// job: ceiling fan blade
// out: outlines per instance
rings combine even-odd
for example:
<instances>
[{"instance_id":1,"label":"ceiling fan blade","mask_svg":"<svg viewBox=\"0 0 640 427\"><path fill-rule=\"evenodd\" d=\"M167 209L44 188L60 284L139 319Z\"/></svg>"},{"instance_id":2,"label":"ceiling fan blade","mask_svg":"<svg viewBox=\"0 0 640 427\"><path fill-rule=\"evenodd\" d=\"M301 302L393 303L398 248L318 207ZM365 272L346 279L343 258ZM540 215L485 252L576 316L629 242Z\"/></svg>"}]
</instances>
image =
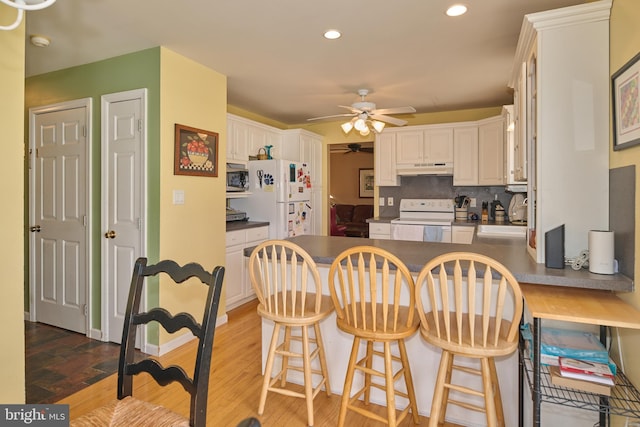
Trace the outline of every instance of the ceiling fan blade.
<instances>
[{"instance_id":1,"label":"ceiling fan blade","mask_svg":"<svg viewBox=\"0 0 640 427\"><path fill-rule=\"evenodd\" d=\"M406 120L403 120L388 116L380 114L373 114L369 116L371 119L378 120L383 122L390 123L397 126L403 126L408 123L407 122Z\"/></svg>"},{"instance_id":2,"label":"ceiling fan blade","mask_svg":"<svg viewBox=\"0 0 640 427\"><path fill-rule=\"evenodd\" d=\"M349 109L353 114L359 114L363 113L363 110L358 109L351 106L338 105L338 107L343 108Z\"/></svg>"},{"instance_id":3,"label":"ceiling fan blade","mask_svg":"<svg viewBox=\"0 0 640 427\"><path fill-rule=\"evenodd\" d=\"M352 117L355 115L350 113L344 113L346 114L341 114L325 116L310 118L306 120L309 121L320 120L324 119L342 117Z\"/></svg>"},{"instance_id":4,"label":"ceiling fan blade","mask_svg":"<svg viewBox=\"0 0 640 427\"><path fill-rule=\"evenodd\" d=\"M377 109L372 111L371 113L374 114L380 114L384 115L391 114L405 114L414 113L416 112L415 108L414 108L410 106L405 106L407 107L401 107L382 109Z\"/></svg>"}]
</instances>

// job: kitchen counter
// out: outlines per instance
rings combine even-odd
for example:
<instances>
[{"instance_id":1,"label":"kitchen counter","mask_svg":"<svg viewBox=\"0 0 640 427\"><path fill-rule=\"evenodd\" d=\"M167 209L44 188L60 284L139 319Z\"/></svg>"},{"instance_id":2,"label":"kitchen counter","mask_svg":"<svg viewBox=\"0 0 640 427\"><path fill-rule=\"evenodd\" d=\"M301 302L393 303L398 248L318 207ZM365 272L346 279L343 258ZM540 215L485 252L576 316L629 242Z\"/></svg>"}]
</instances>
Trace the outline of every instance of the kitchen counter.
<instances>
[{"instance_id":1,"label":"kitchen counter","mask_svg":"<svg viewBox=\"0 0 640 427\"><path fill-rule=\"evenodd\" d=\"M252 228L265 226L269 226L269 222L259 221L231 221L226 223L226 230L227 232Z\"/></svg>"},{"instance_id":2,"label":"kitchen counter","mask_svg":"<svg viewBox=\"0 0 640 427\"><path fill-rule=\"evenodd\" d=\"M365 221L368 223L390 223L392 220L398 218L396 217L371 217L373 218L369 218Z\"/></svg>"},{"instance_id":3,"label":"kitchen counter","mask_svg":"<svg viewBox=\"0 0 640 427\"><path fill-rule=\"evenodd\" d=\"M590 273L587 269L575 270L569 267L562 269L550 269L541 264L537 264L528 253L525 239L503 238L490 238L474 236L472 245L460 244L416 242L329 236L313 236L305 235L287 239L299 245L309 253L317 264L330 265L338 254L348 248L358 245L370 245L386 249L400 258L412 272L417 274L428 260L447 252L456 251L470 251L490 256L505 265L521 283L525 283L627 292L633 291L635 285L631 279L621 274L605 275ZM246 248L244 256L249 256L252 248Z\"/></svg>"}]
</instances>

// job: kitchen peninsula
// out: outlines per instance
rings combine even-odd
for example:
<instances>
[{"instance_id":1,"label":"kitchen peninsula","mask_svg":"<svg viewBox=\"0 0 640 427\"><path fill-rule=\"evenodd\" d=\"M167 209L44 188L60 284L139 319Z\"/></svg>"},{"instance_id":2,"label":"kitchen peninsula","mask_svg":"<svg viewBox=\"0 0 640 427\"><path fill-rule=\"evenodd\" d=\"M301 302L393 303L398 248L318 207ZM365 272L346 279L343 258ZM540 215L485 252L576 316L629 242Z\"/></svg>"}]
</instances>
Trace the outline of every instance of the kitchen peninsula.
<instances>
[{"instance_id":1,"label":"kitchen peninsula","mask_svg":"<svg viewBox=\"0 0 640 427\"><path fill-rule=\"evenodd\" d=\"M347 248L358 245L372 245L390 251L400 258L413 273L417 274L428 260L447 252L456 251L470 251L490 256L508 267L519 282L524 283L606 290L621 292L633 292L633 280L620 274L608 275L594 274L585 269L577 271L569 267L562 269L551 269L535 262L528 253L524 239L502 238L486 238L475 236L472 244L427 243L422 242L351 238L331 236L311 236L305 235L288 239L297 244L307 251L318 265L330 265L338 254ZM244 256L250 255L250 250L246 250Z\"/></svg>"},{"instance_id":2,"label":"kitchen peninsula","mask_svg":"<svg viewBox=\"0 0 640 427\"><path fill-rule=\"evenodd\" d=\"M576 271L569 267L562 269L548 269L534 261L527 251L525 239L474 236L473 244L432 243L408 241L303 235L288 239L305 249L318 265L324 293L328 294L328 274L329 266L340 252L348 248L359 245L370 245L386 249L398 256L416 276L427 261L443 253L454 251L470 251L491 256L508 267L520 282L548 286L550 290L544 294L553 295L554 289L577 288L626 292L633 291L633 280L620 274L610 275L593 274L584 269ZM440 354L438 350L424 342L420 335L416 334L406 341L419 413L428 416L433 395L435 379ZM341 395L352 341L351 337L336 328L335 313L321 323L332 392ZM506 425L518 425L518 355L515 353L508 357L498 360L496 364L502 395L505 400L504 413ZM448 421L463 425L481 425L485 422L481 414L463 410L452 405L447 412ZM270 322L262 320L262 349L268 348L273 326ZM385 397L375 389L370 399L375 403L384 405ZM294 372L290 377L291 381L303 383ZM246 248L244 256L249 257L252 248ZM471 382L478 380L472 376L464 379ZM403 407L404 403L400 398L398 407ZM266 355L263 349L263 367Z\"/></svg>"}]
</instances>

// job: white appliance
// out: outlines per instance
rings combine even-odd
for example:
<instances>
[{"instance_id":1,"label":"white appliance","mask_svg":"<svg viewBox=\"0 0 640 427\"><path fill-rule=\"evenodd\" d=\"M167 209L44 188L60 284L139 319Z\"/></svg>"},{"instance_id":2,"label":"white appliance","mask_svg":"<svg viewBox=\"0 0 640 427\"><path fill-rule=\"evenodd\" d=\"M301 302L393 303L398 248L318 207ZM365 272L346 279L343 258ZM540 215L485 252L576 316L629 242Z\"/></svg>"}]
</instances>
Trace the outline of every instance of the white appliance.
<instances>
[{"instance_id":1,"label":"white appliance","mask_svg":"<svg viewBox=\"0 0 640 427\"><path fill-rule=\"evenodd\" d=\"M400 204L399 217L391 221L391 240L403 240L451 243L451 226L455 216L454 209L454 201L451 199L401 199Z\"/></svg>"},{"instance_id":2,"label":"white appliance","mask_svg":"<svg viewBox=\"0 0 640 427\"><path fill-rule=\"evenodd\" d=\"M234 207L246 213L251 221L269 221L269 239L282 239L304 234L309 234L312 221L311 188L310 172L306 163L277 159L271 160L256 160L248 162L250 189L251 194L245 198L233 200Z\"/></svg>"},{"instance_id":3,"label":"white appliance","mask_svg":"<svg viewBox=\"0 0 640 427\"><path fill-rule=\"evenodd\" d=\"M527 199L523 193L517 193L512 196L509 206L507 214L510 222L514 224L520 224L526 225L527 221Z\"/></svg>"}]
</instances>

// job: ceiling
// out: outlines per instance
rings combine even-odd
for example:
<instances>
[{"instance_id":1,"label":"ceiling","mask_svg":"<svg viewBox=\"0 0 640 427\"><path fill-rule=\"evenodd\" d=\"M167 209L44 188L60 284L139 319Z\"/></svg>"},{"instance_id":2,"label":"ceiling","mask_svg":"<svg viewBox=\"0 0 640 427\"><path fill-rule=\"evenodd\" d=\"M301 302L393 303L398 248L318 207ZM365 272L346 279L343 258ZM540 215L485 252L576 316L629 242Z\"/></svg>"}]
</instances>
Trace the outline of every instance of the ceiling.
<instances>
[{"instance_id":1,"label":"ceiling","mask_svg":"<svg viewBox=\"0 0 640 427\"><path fill-rule=\"evenodd\" d=\"M367 100L376 103L379 109L413 105L418 113L498 106L513 101L507 84L511 74L517 41L524 14L583 3L584 0L402 0L392 2L377 0L326 0L319 2L300 0L278 0L271 2L260 0L59 0L48 9L27 12L27 39L31 33L51 37L51 45L45 49L26 45L26 76L30 76L96 61L161 45L227 76L229 104L289 125L305 123L308 118L348 112L337 105L349 105L360 100L356 90L363 88L371 90ZM470 7L465 15L455 18L446 17L445 9L456 1ZM322 33L331 28L339 29L343 36L337 40L325 40Z\"/></svg>"}]
</instances>

